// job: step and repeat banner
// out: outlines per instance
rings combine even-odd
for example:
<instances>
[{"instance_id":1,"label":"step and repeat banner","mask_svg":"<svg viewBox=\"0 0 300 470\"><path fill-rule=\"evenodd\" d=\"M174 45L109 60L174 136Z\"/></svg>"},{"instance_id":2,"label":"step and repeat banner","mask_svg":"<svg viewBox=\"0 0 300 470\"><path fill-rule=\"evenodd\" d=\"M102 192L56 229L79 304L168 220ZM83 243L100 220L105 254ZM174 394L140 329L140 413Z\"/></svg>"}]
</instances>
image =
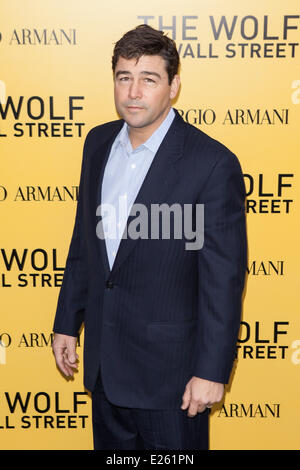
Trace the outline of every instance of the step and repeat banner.
<instances>
[{"instance_id":1,"label":"step and repeat banner","mask_svg":"<svg viewBox=\"0 0 300 470\"><path fill-rule=\"evenodd\" d=\"M1 228L0 251L0 449L92 449L91 404L90 394L83 387L82 361L83 335L78 340L80 367L74 378L67 380L57 370L51 348L53 321L74 222L83 145L86 134L94 126L118 118L114 107L111 59L114 43L127 31L144 22L163 31L176 41L181 59L181 92L174 104L185 120L226 145L238 156L243 170L247 192L248 266L241 325L234 369L223 402L213 408L210 427L210 449L299 449L300 391L299 235L300 15L299 0L275 1L196 0L150 1L151 5L134 0L130 2L89 0L0 0L0 200Z\"/></svg>"}]
</instances>

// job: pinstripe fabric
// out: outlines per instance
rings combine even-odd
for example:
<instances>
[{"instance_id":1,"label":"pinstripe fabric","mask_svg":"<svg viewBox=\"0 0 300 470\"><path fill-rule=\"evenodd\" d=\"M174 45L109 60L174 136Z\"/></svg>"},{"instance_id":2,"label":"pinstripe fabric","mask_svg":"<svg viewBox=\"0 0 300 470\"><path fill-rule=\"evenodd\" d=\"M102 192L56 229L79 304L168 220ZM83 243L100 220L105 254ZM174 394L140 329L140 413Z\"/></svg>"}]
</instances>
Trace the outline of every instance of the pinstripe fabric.
<instances>
[{"instance_id":1,"label":"pinstripe fabric","mask_svg":"<svg viewBox=\"0 0 300 470\"><path fill-rule=\"evenodd\" d=\"M91 130L85 142L76 218L54 324L54 332L76 336L84 321L84 384L88 390L93 391L100 370L106 397L113 404L120 407L159 410L179 410L186 384L193 375L217 382L228 383L235 355L237 334L240 326L241 302L247 263L247 247L245 217L245 188L241 168L237 157L224 146L196 128L186 123L175 109L176 115L155 156L135 200L148 208L150 225L151 204L178 204L205 205L205 233L203 249L196 251L185 249L186 237L163 239L160 231L158 239L122 239L111 270L104 241L96 236L96 227L99 222L96 212L97 205L101 203L101 187L105 168L113 142L124 124L122 120L104 124ZM133 217L129 215L127 223L131 223Z\"/></svg>"},{"instance_id":2,"label":"pinstripe fabric","mask_svg":"<svg viewBox=\"0 0 300 470\"><path fill-rule=\"evenodd\" d=\"M134 150L133 151L129 137L127 122L124 124L120 132L113 143L103 176L102 189L101 204L108 204L114 207L116 216L116 220L109 220L109 213L104 218L104 226L111 224L112 232L110 237L106 233L106 246L110 269L113 264L120 242L120 238L124 228L131 206L134 201L152 162L156 152L169 128L175 115L173 108L170 108L168 115L162 123L148 139L148 140ZM119 213L119 205L121 197L126 198L125 213Z\"/></svg>"},{"instance_id":3,"label":"pinstripe fabric","mask_svg":"<svg viewBox=\"0 0 300 470\"><path fill-rule=\"evenodd\" d=\"M105 395L100 378L92 395L93 438L95 450L145 450L154 449L177 450L208 450L208 425L209 409L202 413L198 413L195 417L191 418L187 416L187 410L153 410L119 407L108 401Z\"/></svg>"}]
</instances>

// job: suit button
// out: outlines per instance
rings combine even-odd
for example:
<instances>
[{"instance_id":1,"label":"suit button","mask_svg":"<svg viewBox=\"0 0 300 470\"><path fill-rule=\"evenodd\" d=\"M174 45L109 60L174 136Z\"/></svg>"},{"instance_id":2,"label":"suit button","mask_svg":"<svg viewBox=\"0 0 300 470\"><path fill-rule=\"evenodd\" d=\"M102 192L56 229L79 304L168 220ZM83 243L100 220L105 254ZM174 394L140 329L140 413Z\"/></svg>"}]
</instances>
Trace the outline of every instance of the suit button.
<instances>
[{"instance_id":1,"label":"suit button","mask_svg":"<svg viewBox=\"0 0 300 470\"><path fill-rule=\"evenodd\" d=\"M106 288L108 289L112 289L114 286L113 282L109 280L106 282Z\"/></svg>"}]
</instances>

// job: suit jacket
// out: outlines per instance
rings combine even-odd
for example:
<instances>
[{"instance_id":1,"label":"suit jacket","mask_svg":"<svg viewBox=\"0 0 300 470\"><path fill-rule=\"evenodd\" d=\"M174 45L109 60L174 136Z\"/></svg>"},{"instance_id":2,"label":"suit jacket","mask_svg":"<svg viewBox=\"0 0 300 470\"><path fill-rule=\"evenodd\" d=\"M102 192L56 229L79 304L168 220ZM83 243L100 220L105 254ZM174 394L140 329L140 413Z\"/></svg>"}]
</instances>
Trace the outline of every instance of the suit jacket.
<instances>
[{"instance_id":1,"label":"suit jacket","mask_svg":"<svg viewBox=\"0 0 300 470\"><path fill-rule=\"evenodd\" d=\"M120 406L150 409L175 409L180 407L186 383L194 376L222 383L228 383L235 356L236 342L240 323L241 303L246 267L245 188L241 168L237 157L224 146L193 126L185 122L175 109L176 115L155 156L135 201L151 209L151 204L194 204L204 204L204 244L201 250L186 250L186 238L178 239L133 239L129 237L122 239L112 269L109 268L105 242L96 236L96 226L100 219L96 214L96 208L101 202L101 186L105 167L112 144L125 121L118 120L95 127L87 135L84 147L76 217L54 323L54 332L76 336L84 323L84 386L93 392L100 370L105 393L112 403ZM128 225L135 217L129 214Z\"/></svg>"}]
</instances>

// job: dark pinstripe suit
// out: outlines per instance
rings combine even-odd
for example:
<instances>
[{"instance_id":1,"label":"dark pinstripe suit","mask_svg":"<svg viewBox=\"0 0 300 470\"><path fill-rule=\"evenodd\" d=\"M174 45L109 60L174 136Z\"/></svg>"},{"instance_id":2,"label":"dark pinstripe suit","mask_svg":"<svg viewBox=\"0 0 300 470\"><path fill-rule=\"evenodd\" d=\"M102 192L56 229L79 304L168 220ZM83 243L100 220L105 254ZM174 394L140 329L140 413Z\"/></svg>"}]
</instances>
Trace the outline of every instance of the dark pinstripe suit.
<instances>
[{"instance_id":1,"label":"dark pinstripe suit","mask_svg":"<svg viewBox=\"0 0 300 470\"><path fill-rule=\"evenodd\" d=\"M93 392L100 368L105 393L110 402L121 407L170 410L180 408L186 383L193 376L223 383L228 382L235 354L235 345L240 324L241 302L246 266L245 190L241 168L237 158L224 146L184 121L176 110L176 116L157 153L142 185L135 202L142 203L150 209L151 204L205 204L204 246L200 251L185 250L186 239L125 239L121 241L113 267L110 272L106 251L105 241L96 237L96 224L100 221L96 214L96 207L100 203L101 185L105 166L113 141L123 125L123 119L92 128L85 142L78 203L75 224L57 309L54 327L55 332L76 336L83 321L85 326L84 355L84 381L86 388Z\"/></svg>"}]
</instances>

